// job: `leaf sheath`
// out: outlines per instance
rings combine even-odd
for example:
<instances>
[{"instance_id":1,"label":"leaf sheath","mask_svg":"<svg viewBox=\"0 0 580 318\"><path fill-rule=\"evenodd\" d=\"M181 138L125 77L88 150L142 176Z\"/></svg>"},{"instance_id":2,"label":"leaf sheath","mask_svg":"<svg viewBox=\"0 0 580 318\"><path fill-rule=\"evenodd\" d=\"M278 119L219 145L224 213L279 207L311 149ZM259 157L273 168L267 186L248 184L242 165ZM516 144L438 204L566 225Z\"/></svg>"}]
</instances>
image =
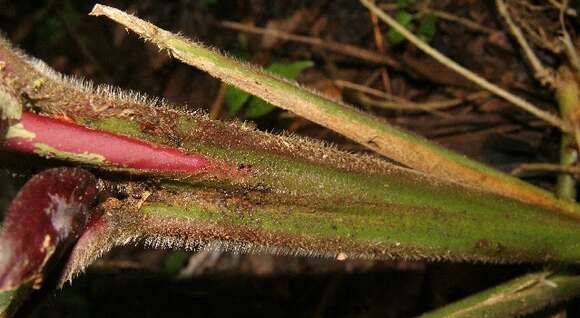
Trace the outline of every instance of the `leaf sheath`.
<instances>
[{"instance_id":1,"label":"leaf sheath","mask_svg":"<svg viewBox=\"0 0 580 318\"><path fill-rule=\"evenodd\" d=\"M18 96L26 95L40 115L54 118L65 118L74 125L92 129L97 134L103 132L177 150L189 156L202 156L212 162L222 162L235 169L236 173L226 176L215 173L201 176L187 173L173 174L149 172L150 180L131 177L144 172L137 169L119 170L118 166L105 161L83 160L83 156L60 158L69 162L96 168L105 182L124 185L129 193L122 199L111 197L99 207L105 211L103 229L83 240L82 259L89 261L113 245L139 241L162 247L193 247L205 243L220 244L234 251L263 251L290 254L333 256L343 253L350 257L502 262L559 262L576 263L580 258L579 230L580 218L565 211L529 205L512 199L447 182L395 166L375 157L345 153L315 141L289 136L280 136L259 132L239 124L213 121L202 115L187 113L147 99L105 88L94 88L85 82L64 78L39 62L32 62L21 53L15 53L6 42L0 42L0 59L4 64L0 85Z\"/></svg>"},{"instance_id":2,"label":"leaf sheath","mask_svg":"<svg viewBox=\"0 0 580 318\"><path fill-rule=\"evenodd\" d=\"M555 304L576 297L580 291L580 276L562 273L554 274L547 272L541 272L525 275L517 278L464 299L460 301L420 316L422 318L451 317L456 318L479 317L518 317L532 313L544 307Z\"/></svg>"},{"instance_id":3,"label":"leaf sheath","mask_svg":"<svg viewBox=\"0 0 580 318\"><path fill-rule=\"evenodd\" d=\"M173 57L207 72L213 76L253 94L272 104L292 112L335 131L387 157L419 171L444 179L466 184L526 202L551 208L561 209L580 214L580 206L557 199L553 194L446 149L412 133L394 127L382 120L364 113L350 106L345 105L269 73L219 53L201 44L171 33L143 20L114 8L97 4L90 14L97 16L103 15L121 24L169 53Z\"/></svg>"}]
</instances>

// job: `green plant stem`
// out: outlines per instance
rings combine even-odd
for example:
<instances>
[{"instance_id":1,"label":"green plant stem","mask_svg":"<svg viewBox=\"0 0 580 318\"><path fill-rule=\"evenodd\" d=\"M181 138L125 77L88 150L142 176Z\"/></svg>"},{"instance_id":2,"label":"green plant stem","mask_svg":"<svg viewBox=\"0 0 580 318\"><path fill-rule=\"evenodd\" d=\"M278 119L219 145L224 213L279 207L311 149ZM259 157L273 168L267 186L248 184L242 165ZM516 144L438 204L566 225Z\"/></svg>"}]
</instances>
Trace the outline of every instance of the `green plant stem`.
<instances>
[{"instance_id":1,"label":"green plant stem","mask_svg":"<svg viewBox=\"0 0 580 318\"><path fill-rule=\"evenodd\" d=\"M22 54L15 55L0 44L0 57L9 69L0 85L13 89L19 95L26 94L34 103L34 107L44 116L65 116L80 125L96 130L121 135L164 146L177 147L186 154L204 156L214 162L222 162L235 170L231 175L208 174L168 176L152 172L154 183L130 181L130 175L139 171L116 170L105 162L84 161L84 156L61 159L102 169L102 178L107 180L107 172L112 170L126 176L123 182L132 192L126 200L106 201L102 208L111 212L104 215L127 221L110 220L108 224L117 232L109 237L126 243L127 238L146 237L153 242L193 242L219 240L229 242L231 249L255 248L276 249L285 253L318 254L329 256L342 252L353 257L502 262L538 262L555 261L576 263L580 258L580 247L577 239L580 228L580 216L529 204L494 194L447 182L392 165L377 158L346 153L310 140L264 133L235 124L209 120L205 117L150 104L146 99L129 98L126 93L113 94L103 89L94 90L73 80L65 79L45 67L31 66Z\"/></svg>"},{"instance_id":2,"label":"green plant stem","mask_svg":"<svg viewBox=\"0 0 580 318\"><path fill-rule=\"evenodd\" d=\"M517 317L535 312L549 305L554 305L558 303L575 297L580 291L580 276L568 274L552 274L548 272L541 272L522 276L497 286L431 312L425 313L421 317L425 318L448 317L458 318L477 317Z\"/></svg>"},{"instance_id":3,"label":"green plant stem","mask_svg":"<svg viewBox=\"0 0 580 318\"><path fill-rule=\"evenodd\" d=\"M563 118L569 118L573 123L580 107L580 90L577 82L569 69L563 67L560 72L559 79L556 86L556 94L561 114ZM572 166L578 163L578 145L574 134L567 133L563 133L561 138L560 161L560 165L564 167ZM566 173L559 173L557 181L557 196L562 199L574 202L576 199L576 181L573 175Z\"/></svg>"},{"instance_id":4,"label":"green plant stem","mask_svg":"<svg viewBox=\"0 0 580 318\"><path fill-rule=\"evenodd\" d=\"M520 209L519 204L507 203L498 197L472 196L466 199L446 193L445 186L436 195L439 203L426 205L420 202L434 200L428 196L409 198L408 203L400 200L405 195L401 186L388 185L382 195L389 196L390 189L397 191L393 196L398 203L386 204L379 200L371 202L315 198L297 199L287 195L262 194L258 204L243 197L230 194L230 201L238 201L249 208L239 211L233 203L231 207L220 207L219 203L228 198L211 189L197 189L197 195L183 194L173 201L169 195L159 195L146 201L139 210L146 216L134 235L144 237L160 246L190 246L197 242L224 241L229 249L252 252L258 251L300 255L328 256L333 257L341 253L356 258L430 260L509 262L514 261L543 262L551 259L564 262L576 262L580 255L580 248L577 243L578 225L558 217L554 217L533 209ZM323 187L319 187L321 192L328 191ZM493 207L496 203L504 208Z\"/></svg>"},{"instance_id":5,"label":"green plant stem","mask_svg":"<svg viewBox=\"0 0 580 318\"><path fill-rule=\"evenodd\" d=\"M518 316L529 313L542 308L576 296L580 291L580 276L564 275L558 275L548 279L549 273L534 273L517 278L511 281L426 314L422 317L495 317ZM577 83L569 70L563 67L560 72L559 80L556 87L556 93L562 117L572 119L580 106L579 91ZM573 134L563 133L561 142L560 159L560 165L554 167L561 169L566 169L578 162L578 155L575 138ZM576 180L571 173L560 172L557 182L556 191L558 197L572 202L576 201ZM547 280L551 284L546 284Z\"/></svg>"},{"instance_id":6,"label":"green plant stem","mask_svg":"<svg viewBox=\"0 0 580 318\"><path fill-rule=\"evenodd\" d=\"M560 150L561 166L568 167L575 165L578 161L578 153L576 149L576 144L575 137L572 135L564 133L561 138L561 148ZM566 173L561 173L558 175L556 191L558 197L564 200L575 201L576 195L576 180L573 175Z\"/></svg>"},{"instance_id":7,"label":"green plant stem","mask_svg":"<svg viewBox=\"0 0 580 318\"><path fill-rule=\"evenodd\" d=\"M222 55L198 43L192 42L114 8L98 5L92 11L91 15L105 15L137 33L144 38L169 51L171 55L187 63L195 66L227 82L251 93L269 102L327 127L352 139L385 156L425 173L517 199L525 202L563 210L572 213L580 213L580 206L568 202L557 200L553 194L530 185L518 179L471 160L462 155L450 151L414 134L396 128L379 119L300 87L296 84L279 78L273 75Z\"/></svg>"}]
</instances>

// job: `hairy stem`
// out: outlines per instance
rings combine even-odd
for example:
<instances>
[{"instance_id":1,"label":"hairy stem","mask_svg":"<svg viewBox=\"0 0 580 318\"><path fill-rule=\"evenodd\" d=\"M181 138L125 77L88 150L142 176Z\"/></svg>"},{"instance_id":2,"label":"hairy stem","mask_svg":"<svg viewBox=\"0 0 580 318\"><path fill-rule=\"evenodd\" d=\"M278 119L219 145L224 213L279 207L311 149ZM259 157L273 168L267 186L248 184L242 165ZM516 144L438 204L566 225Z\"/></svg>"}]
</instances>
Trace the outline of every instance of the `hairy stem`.
<instances>
[{"instance_id":1,"label":"hairy stem","mask_svg":"<svg viewBox=\"0 0 580 318\"><path fill-rule=\"evenodd\" d=\"M264 99L275 105L286 109L338 132L385 156L418 170L438 177L470 185L526 202L541 205L546 207L562 209L574 213L580 213L580 209L577 205L557 200L553 194L530 185L513 177L471 160L459 154L452 152L411 133L393 127L381 120L363 113L353 108L336 102L263 71L222 55L200 44L171 33L121 11L107 6L96 5L91 15L104 15L120 23L161 48L169 51L172 56L206 71L212 75Z\"/></svg>"},{"instance_id":2,"label":"hairy stem","mask_svg":"<svg viewBox=\"0 0 580 318\"><path fill-rule=\"evenodd\" d=\"M92 235L81 239L88 248L78 249L79 259L89 261L113 245L142 240L157 246L184 246L193 248L197 243L220 242L231 250L244 251L261 250L292 254L333 256L342 251L351 257L504 262L577 262L580 258L577 236L580 225L580 216L561 210L552 210L426 176L388 163L374 157L345 153L312 140L267 134L233 123L220 122L153 103L148 99L102 88L95 89L86 83L64 78L38 62L32 62L20 53L15 53L4 43L0 48L0 58L6 65L0 84L14 91L16 96L26 95L28 101L42 116L25 113L24 120L17 124L24 136L36 127L27 120L29 115L49 126L32 133L41 141L53 143L57 141L44 131L67 131L76 138L60 138L53 148L70 153L60 159L98 168L106 182L123 186L125 195L111 197L99 207L106 211L104 225ZM88 136L93 147L104 141L112 149L120 149L116 143L147 144L146 148L171 149L194 159L203 157L209 162L219 162L232 169L229 174L213 169L202 175L182 171L176 174L145 170L149 174L132 180L131 174L143 173L142 167L119 170L119 164L112 161L86 160L85 152L106 150L81 148L76 139ZM109 177L110 170L120 172ZM66 118L66 123L56 118Z\"/></svg>"},{"instance_id":3,"label":"hairy stem","mask_svg":"<svg viewBox=\"0 0 580 318\"><path fill-rule=\"evenodd\" d=\"M520 316L576 296L580 291L580 277L563 274L557 275L552 278L550 273L535 273L523 276L478 294L449 305L430 313L423 315L423 317L495 317ZM556 90L562 117L572 119L579 105L578 85L568 68L562 68L559 75ZM561 140L560 165L554 166L559 169L568 169L577 162L578 156L574 135L564 133ZM576 198L576 181L573 175L562 171L558 177L556 190L559 197L574 202ZM498 0L498 5L504 6L503 10L507 10L504 3Z\"/></svg>"},{"instance_id":4,"label":"hairy stem","mask_svg":"<svg viewBox=\"0 0 580 318\"><path fill-rule=\"evenodd\" d=\"M517 205L512 205L506 210L485 207L485 201L500 199L471 196L468 200L446 194L443 186L437 196L440 204L436 204L427 196L413 198L408 201L404 200L402 192L390 193L397 202L387 203L389 199L368 202L332 198L324 199L304 197L300 198L263 193L259 194L231 195L228 199L213 190L207 189L194 195L182 194L173 199L169 196L151 197L141 206L141 212L146 214L139 232L152 244L160 246L188 246L200 242L222 242L226 248L242 251L258 251L302 255L335 256L341 253L357 258L436 260L507 262L518 261L548 261L553 257L565 262L575 262L579 251L576 247L575 233L578 226L569 226L567 221L552 218L530 209L520 211ZM242 211L236 209L236 203L251 207ZM386 199L390 191L386 191L382 194ZM428 206L423 200L432 201Z\"/></svg>"},{"instance_id":5,"label":"hairy stem","mask_svg":"<svg viewBox=\"0 0 580 318\"><path fill-rule=\"evenodd\" d=\"M580 276L569 274L554 274L547 272L541 272L522 276L444 307L422 315L423 318L448 317L460 318L475 317L517 317L532 313L550 305L554 305L558 303L575 297L580 291Z\"/></svg>"}]
</instances>

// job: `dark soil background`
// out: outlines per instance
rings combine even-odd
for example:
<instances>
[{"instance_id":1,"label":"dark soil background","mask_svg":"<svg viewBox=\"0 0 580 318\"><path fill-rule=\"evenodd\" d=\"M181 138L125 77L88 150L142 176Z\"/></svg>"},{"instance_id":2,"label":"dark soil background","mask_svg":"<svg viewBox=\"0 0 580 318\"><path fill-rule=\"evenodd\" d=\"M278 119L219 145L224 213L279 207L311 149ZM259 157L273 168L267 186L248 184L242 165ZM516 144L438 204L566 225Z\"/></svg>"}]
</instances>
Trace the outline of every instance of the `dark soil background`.
<instances>
[{"instance_id":1,"label":"dark soil background","mask_svg":"<svg viewBox=\"0 0 580 318\"><path fill-rule=\"evenodd\" d=\"M22 316L43 317L154 317L180 316L219 317L410 317L443 305L539 267L527 265L510 266L504 265L354 261L342 261L263 255L237 255L216 251L189 252L148 250L137 246L113 250L65 289L36 297L38 305L25 308ZM367 105L358 92L337 85L336 80L353 82L418 102L464 97L476 91L472 85L407 44L390 47L386 40L388 28L382 24L379 29L385 40L384 52L396 62L386 66L308 45L243 33L220 26L220 21L229 20L347 44L379 52L370 14L355 0L270 1L264 0L188 0L106 1L102 3L132 12L162 27L199 40L260 65L310 59L316 65L299 75L299 82L367 110L398 126L414 131L446 146L507 172L523 162L558 162L559 135L556 129L498 99L489 97L436 111L387 110ZM108 20L86 16L95 2L68 0L0 0L0 28L5 35L29 54L43 60L60 72L161 97L190 109L204 109L216 118L230 121L220 91L220 82L202 72L175 61ZM492 1L445 0L433 2L430 7L469 19L486 28L486 32L473 30L453 22L439 19L431 44L444 53L490 80L549 110L556 111L552 95L536 83L499 20ZM317 125L277 109L254 122L259 129L277 132L285 131L333 142L350 151L367 151L359 146ZM550 190L554 184L554 174L530 172L522 177ZM545 49L540 57L549 65L557 67L561 57ZM568 305L570 317L578 317L577 303ZM538 316L550 316L548 311Z\"/></svg>"}]
</instances>

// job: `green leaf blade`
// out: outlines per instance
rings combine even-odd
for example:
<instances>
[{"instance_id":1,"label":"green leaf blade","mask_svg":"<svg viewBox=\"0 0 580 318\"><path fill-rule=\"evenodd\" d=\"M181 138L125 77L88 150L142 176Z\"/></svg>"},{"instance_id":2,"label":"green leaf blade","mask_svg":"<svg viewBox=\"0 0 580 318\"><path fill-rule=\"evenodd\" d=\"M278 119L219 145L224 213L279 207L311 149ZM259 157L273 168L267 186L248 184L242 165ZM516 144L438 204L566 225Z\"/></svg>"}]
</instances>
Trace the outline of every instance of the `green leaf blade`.
<instances>
[{"instance_id":1,"label":"green leaf blade","mask_svg":"<svg viewBox=\"0 0 580 318\"><path fill-rule=\"evenodd\" d=\"M271 104L266 102L258 97L253 97L250 101L247 108L246 112L244 113L244 117L250 119L257 119L266 115L270 113L277 108Z\"/></svg>"},{"instance_id":2,"label":"green leaf blade","mask_svg":"<svg viewBox=\"0 0 580 318\"><path fill-rule=\"evenodd\" d=\"M408 29L410 27L413 20L413 15L405 10L399 10L395 16L396 21ZM405 37L393 28L390 28L387 34L390 45L398 45L406 41Z\"/></svg>"},{"instance_id":3,"label":"green leaf blade","mask_svg":"<svg viewBox=\"0 0 580 318\"><path fill-rule=\"evenodd\" d=\"M250 99L251 96L252 95L231 85L227 85L224 94L224 99L226 103L228 110L228 115L232 116L238 113L242 108L246 102Z\"/></svg>"},{"instance_id":4,"label":"green leaf blade","mask_svg":"<svg viewBox=\"0 0 580 318\"><path fill-rule=\"evenodd\" d=\"M272 73L280 76L284 78L293 80L297 78L299 74L305 70L314 66L314 62L310 61L295 61L297 62L285 63L272 63L269 67L265 69Z\"/></svg>"},{"instance_id":5,"label":"green leaf blade","mask_svg":"<svg viewBox=\"0 0 580 318\"><path fill-rule=\"evenodd\" d=\"M419 35L423 37L423 38L426 42L430 42L432 40L436 33L437 27L437 17L431 14L429 14L423 18L420 25L419 26L418 31L417 29Z\"/></svg>"},{"instance_id":6,"label":"green leaf blade","mask_svg":"<svg viewBox=\"0 0 580 318\"><path fill-rule=\"evenodd\" d=\"M412 5L417 1L415 0L398 0L397 2L397 6L400 8L404 8L408 7Z\"/></svg>"}]
</instances>

